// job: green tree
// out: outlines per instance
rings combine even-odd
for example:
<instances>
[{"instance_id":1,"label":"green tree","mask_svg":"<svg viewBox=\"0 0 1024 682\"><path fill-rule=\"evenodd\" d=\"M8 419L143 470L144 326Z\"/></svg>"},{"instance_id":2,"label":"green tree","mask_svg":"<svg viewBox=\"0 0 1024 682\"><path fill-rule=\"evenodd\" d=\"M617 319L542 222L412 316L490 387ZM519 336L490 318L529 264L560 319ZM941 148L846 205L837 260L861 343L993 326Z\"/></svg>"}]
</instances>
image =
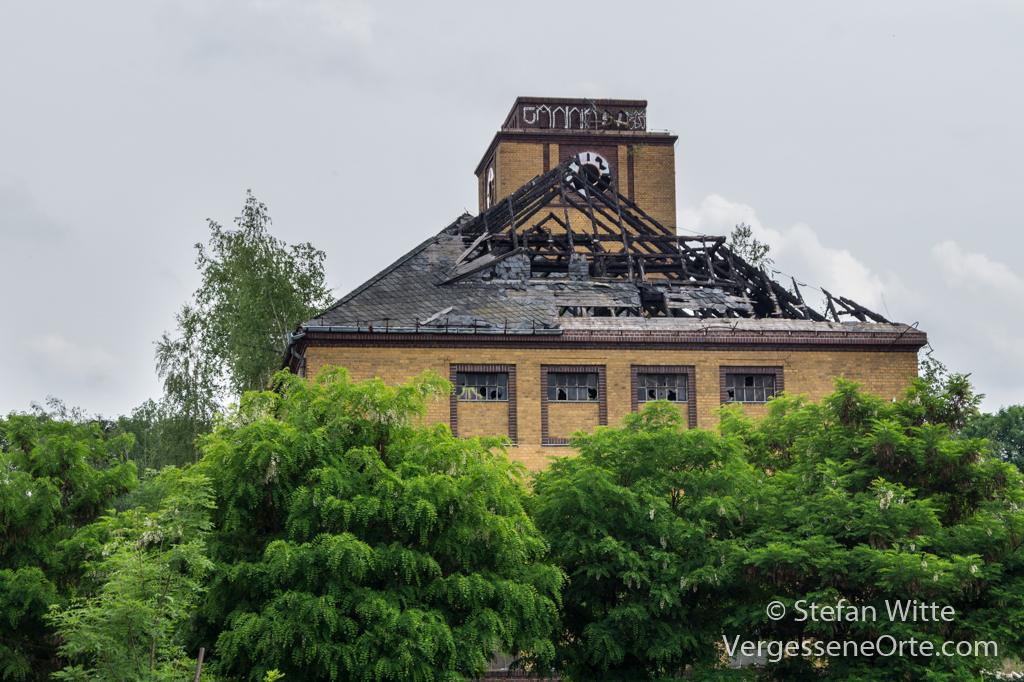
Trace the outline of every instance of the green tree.
<instances>
[{"instance_id":1,"label":"green tree","mask_svg":"<svg viewBox=\"0 0 1024 682\"><path fill-rule=\"evenodd\" d=\"M969 419L961 432L966 438L987 438L992 451L1005 461L1011 462L1024 471L1024 405L1014 405L1007 407L1001 407L996 414L979 414Z\"/></svg>"},{"instance_id":2,"label":"green tree","mask_svg":"<svg viewBox=\"0 0 1024 682\"><path fill-rule=\"evenodd\" d=\"M157 446L156 451L147 453L151 456L159 454L171 465L198 460L197 438L212 428L213 417L228 394L224 381L224 366L209 334L210 316L187 304L176 316L178 336L172 339L165 333L156 348L157 373L164 381L164 393L160 401L152 406L145 404L131 413L132 426L147 434L141 443Z\"/></svg>"},{"instance_id":3,"label":"green tree","mask_svg":"<svg viewBox=\"0 0 1024 682\"><path fill-rule=\"evenodd\" d=\"M812 658L771 656L767 676L777 680L819 679L823 668L836 680L975 680L982 670L1000 667L995 656L937 657L922 653L920 641L940 651L943 642L986 641L998 643L1001 657L1019 651L1024 641L1024 566L1019 550L1024 540L1024 482L1014 467L986 455L984 441L959 437L956 432L964 411L955 405L971 404L972 396L937 396L919 379L906 398L892 403L859 391L855 383L837 379L835 392L816 405L788 396L771 401L766 419L755 424L735 408L723 411L721 432L744 443L748 460L759 466L765 481L760 491L760 510L749 518L742 549L730 558L737 591L755 588L761 592L745 599L725 623L726 644L744 640L877 642L883 636L918 644L915 654L884 656L821 655L812 648ZM955 609L954 620L890 620L886 603L914 601ZM797 621L794 609L799 599L808 611L811 604L856 608L857 619ZM764 610L774 599L783 602L790 616L770 622Z\"/></svg>"},{"instance_id":4,"label":"green tree","mask_svg":"<svg viewBox=\"0 0 1024 682\"><path fill-rule=\"evenodd\" d=\"M919 361L920 380L914 382L907 395L909 401L919 408L919 425L925 423L944 425L954 433L958 433L970 420L978 415L978 407L985 396L975 392L969 380L971 374L951 373L942 362L927 355L921 355Z\"/></svg>"},{"instance_id":5,"label":"green tree","mask_svg":"<svg viewBox=\"0 0 1024 682\"><path fill-rule=\"evenodd\" d=\"M744 222L736 225L727 242L730 249L746 261L755 267L763 269L769 268L775 263L768 255L770 251L770 245L760 242L753 237L752 228Z\"/></svg>"},{"instance_id":6,"label":"green tree","mask_svg":"<svg viewBox=\"0 0 1024 682\"><path fill-rule=\"evenodd\" d=\"M430 373L400 387L387 387L380 379L354 384L343 369L320 372L312 384L284 372L277 376L277 392L248 393L203 441L203 468L214 481L218 501L216 542L211 544L216 571L197 638L217 640L214 654L228 679L259 681L271 668L283 672L291 682L331 679L416 682L453 681L478 675L498 649L517 653L542 668L549 660L563 573L543 562L547 547L524 510L523 468L492 452L499 441L456 439L445 426L417 427L429 398L449 395L451 385Z\"/></svg>"},{"instance_id":7,"label":"green tree","mask_svg":"<svg viewBox=\"0 0 1024 682\"><path fill-rule=\"evenodd\" d=\"M83 587L84 576L80 568L81 549L72 539L77 531L93 522L111 502L132 489L137 483L135 464L125 461L133 440L129 434L117 435L109 422L89 419L79 411L69 411L57 402L53 413L37 408L35 414L11 414L0 420L0 612L0 674L5 679L44 680L61 665L55 633L45 619L49 604L63 604Z\"/></svg>"},{"instance_id":8,"label":"green tree","mask_svg":"<svg viewBox=\"0 0 1024 682\"><path fill-rule=\"evenodd\" d=\"M264 390L271 375L280 368L289 330L323 310L330 302L330 291L324 286L323 253L308 243L290 246L268 233L271 220L265 206L248 193L241 215L235 219L236 229L228 231L212 220L208 222L211 233L208 245L196 244L198 265L203 281L191 300L176 315L177 333L165 333L156 345L157 371L165 386L160 401L148 401L120 420L121 428L138 436L132 457L145 465L140 470L199 461L197 438L211 430L214 416L228 400L250 390Z\"/></svg>"},{"instance_id":9,"label":"green tree","mask_svg":"<svg viewBox=\"0 0 1024 682\"><path fill-rule=\"evenodd\" d=\"M270 218L265 207L249 192L241 215L234 220L238 229L228 231L212 220L208 222L211 233L208 246L197 244L197 265L203 278L191 304L185 306L177 317L178 335L174 339L165 334L157 346L158 371L165 380L165 391L172 406L187 412L198 422L211 416L211 407L228 394L239 396L245 391L265 389L272 374L281 366L282 355L287 346L286 333L298 324L316 315L330 303L330 292L324 285L323 253L307 243L290 246L269 234Z\"/></svg>"},{"instance_id":10,"label":"green tree","mask_svg":"<svg viewBox=\"0 0 1024 682\"><path fill-rule=\"evenodd\" d=\"M166 399L158 401L148 400L127 415L120 416L117 421L117 427L121 432L134 434L135 442L128 456L137 466L141 478L150 470L160 470L167 466L182 466L197 462L200 457L197 440L200 435L209 432L212 424L212 405L208 414L200 416L172 407Z\"/></svg>"},{"instance_id":11,"label":"green tree","mask_svg":"<svg viewBox=\"0 0 1024 682\"><path fill-rule=\"evenodd\" d=\"M755 504L753 472L739 454L738 440L706 431L687 430L679 408L661 400L625 418L620 428L600 428L592 435L577 434L578 457L557 459L535 479L534 517L553 550L553 559L570 577L563 594L563 625L556 647L556 668L575 682L666 679L678 677L686 666L699 663L712 668L720 657L720 633L727 606L737 597L728 557L733 556L747 510Z\"/></svg>"},{"instance_id":12,"label":"green tree","mask_svg":"<svg viewBox=\"0 0 1024 682\"><path fill-rule=\"evenodd\" d=\"M60 652L70 663L53 677L71 682L127 682L183 680L196 665L183 651L181 626L188 620L202 592L202 581L211 564L205 555L205 537L210 527L209 514L214 505L208 479L195 471L166 468L156 483L167 491L159 512L148 512L142 507L103 517L80 533L76 540L89 551L84 566L101 584L93 595L76 599L67 607L54 606L48 618L61 642Z\"/></svg>"}]
</instances>

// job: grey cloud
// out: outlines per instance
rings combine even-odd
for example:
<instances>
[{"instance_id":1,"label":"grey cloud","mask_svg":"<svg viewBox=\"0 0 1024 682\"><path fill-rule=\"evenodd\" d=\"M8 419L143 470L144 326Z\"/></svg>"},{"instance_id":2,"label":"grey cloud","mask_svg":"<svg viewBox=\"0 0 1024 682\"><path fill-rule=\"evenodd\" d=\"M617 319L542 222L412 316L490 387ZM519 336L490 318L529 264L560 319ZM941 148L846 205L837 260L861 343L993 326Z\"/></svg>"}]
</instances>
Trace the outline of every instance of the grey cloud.
<instances>
[{"instance_id":1,"label":"grey cloud","mask_svg":"<svg viewBox=\"0 0 1024 682\"><path fill-rule=\"evenodd\" d=\"M37 203L24 180L10 175L0 174L0 245L9 248L21 246L44 246L50 248L62 246L70 241L72 233L68 227L48 216Z\"/></svg>"},{"instance_id":2,"label":"grey cloud","mask_svg":"<svg viewBox=\"0 0 1024 682\"><path fill-rule=\"evenodd\" d=\"M186 55L191 61L208 65L229 64L234 66L260 64L266 67L300 71L346 73L352 77L362 72L370 56L367 51L373 45L376 13L370 3L358 0L179 0L164 5L158 17L163 27L187 46Z\"/></svg>"}]
</instances>

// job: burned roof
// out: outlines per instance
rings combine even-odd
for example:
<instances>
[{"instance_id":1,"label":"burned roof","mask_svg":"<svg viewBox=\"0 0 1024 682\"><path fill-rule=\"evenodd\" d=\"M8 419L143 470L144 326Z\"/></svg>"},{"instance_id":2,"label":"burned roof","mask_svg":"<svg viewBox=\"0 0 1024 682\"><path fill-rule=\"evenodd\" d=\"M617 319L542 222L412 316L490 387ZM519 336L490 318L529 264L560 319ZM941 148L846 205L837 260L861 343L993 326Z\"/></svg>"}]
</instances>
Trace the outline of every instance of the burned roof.
<instances>
[{"instance_id":1,"label":"burned roof","mask_svg":"<svg viewBox=\"0 0 1024 682\"><path fill-rule=\"evenodd\" d=\"M734 252L723 236L682 236L652 218L618 191L610 177L597 173L578 156L537 177L477 216L463 215L302 327L359 330L417 331L429 329L545 333L557 333L565 326L577 327L584 318L587 325L657 322L657 327L719 318L840 323L893 323L849 299L826 292L823 312L808 306L795 279L787 288Z\"/></svg>"}]
</instances>

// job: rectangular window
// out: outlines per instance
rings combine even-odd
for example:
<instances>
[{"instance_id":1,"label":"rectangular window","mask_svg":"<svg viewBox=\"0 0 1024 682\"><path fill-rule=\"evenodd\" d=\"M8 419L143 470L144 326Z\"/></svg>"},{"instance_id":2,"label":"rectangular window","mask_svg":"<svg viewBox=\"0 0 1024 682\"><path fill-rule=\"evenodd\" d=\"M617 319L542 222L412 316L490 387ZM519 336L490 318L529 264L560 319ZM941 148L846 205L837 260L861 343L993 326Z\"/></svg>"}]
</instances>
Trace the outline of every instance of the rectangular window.
<instances>
[{"instance_id":1,"label":"rectangular window","mask_svg":"<svg viewBox=\"0 0 1024 682\"><path fill-rule=\"evenodd\" d=\"M508 401L508 374L500 372L457 372L455 386L456 397L460 401Z\"/></svg>"},{"instance_id":2,"label":"rectangular window","mask_svg":"<svg viewBox=\"0 0 1024 682\"><path fill-rule=\"evenodd\" d=\"M687 402L687 374L651 374L637 373L637 402L645 402L659 400L667 400L671 402Z\"/></svg>"},{"instance_id":3,"label":"rectangular window","mask_svg":"<svg viewBox=\"0 0 1024 682\"><path fill-rule=\"evenodd\" d=\"M667 400L675 403L678 408L685 410L688 428L693 429L697 427L697 416L695 367L691 365L633 365L630 369L630 391L631 411L636 412L644 408L647 402L658 400Z\"/></svg>"},{"instance_id":4,"label":"rectangular window","mask_svg":"<svg viewBox=\"0 0 1024 682\"><path fill-rule=\"evenodd\" d=\"M726 373L725 381L726 402L759 403L767 402L776 396L776 378L774 374L754 374Z\"/></svg>"},{"instance_id":5,"label":"rectangular window","mask_svg":"<svg viewBox=\"0 0 1024 682\"><path fill-rule=\"evenodd\" d=\"M548 374L547 388L548 392L548 402L595 402L599 400L598 373L594 372L557 373L553 372Z\"/></svg>"}]
</instances>

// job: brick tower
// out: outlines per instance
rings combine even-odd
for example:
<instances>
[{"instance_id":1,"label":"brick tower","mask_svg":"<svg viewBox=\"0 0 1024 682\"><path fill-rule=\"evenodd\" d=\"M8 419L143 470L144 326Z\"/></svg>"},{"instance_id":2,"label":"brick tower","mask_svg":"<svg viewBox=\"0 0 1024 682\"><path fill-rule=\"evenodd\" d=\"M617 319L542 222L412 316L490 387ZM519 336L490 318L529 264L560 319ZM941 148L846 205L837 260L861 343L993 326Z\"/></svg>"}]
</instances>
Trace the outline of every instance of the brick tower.
<instances>
[{"instance_id":1,"label":"brick tower","mask_svg":"<svg viewBox=\"0 0 1024 682\"><path fill-rule=\"evenodd\" d=\"M674 154L675 136L665 132L648 132L646 124L646 100L582 99L519 97L476 168L479 191L479 211L484 211L497 203L535 177L578 155L586 155L590 172L605 172L621 194L637 204L662 225L675 227L676 221Z\"/></svg>"}]
</instances>

